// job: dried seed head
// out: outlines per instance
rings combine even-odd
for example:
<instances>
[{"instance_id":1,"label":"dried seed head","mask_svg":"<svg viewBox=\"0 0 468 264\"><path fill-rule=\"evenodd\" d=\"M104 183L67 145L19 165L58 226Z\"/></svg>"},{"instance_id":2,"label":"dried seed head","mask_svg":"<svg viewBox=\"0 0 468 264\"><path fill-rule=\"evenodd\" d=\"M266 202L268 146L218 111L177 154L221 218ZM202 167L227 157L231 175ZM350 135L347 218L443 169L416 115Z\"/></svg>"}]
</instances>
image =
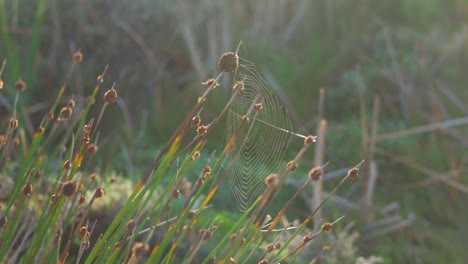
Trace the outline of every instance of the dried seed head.
<instances>
[{"instance_id":1,"label":"dried seed head","mask_svg":"<svg viewBox=\"0 0 468 264\"><path fill-rule=\"evenodd\" d=\"M22 190L23 194L24 195L28 197L30 196L33 190L33 187L31 183L28 183L24 185Z\"/></svg>"},{"instance_id":2,"label":"dried seed head","mask_svg":"<svg viewBox=\"0 0 468 264\"><path fill-rule=\"evenodd\" d=\"M212 256L214 257L210 257L212 258L206 263L211 264L216 264L217 263L217 259L216 256Z\"/></svg>"},{"instance_id":3,"label":"dried seed head","mask_svg":"<svg viewBox=\"0 0 468 264\"><path fill-rule=\"evenodd\" d=\"M212 238L212 231L208 230L202 235L202 239L205 241L206 241Z\"/></svg>"},{"instance_id":4,"label":"dried seed head","mask_svg":"<svg viewBox=\"0 0 468 264\"><path fill-rule=\"evenodd\" d=\"M323 175L323 172L322 167L317 166L310 170L308 174L309 178L314 181L317 181L321 179Z\"/></svg>"},{"instance_id":5,"label":"dried seed head","mask_svg":"<svg viewBox=\"0 0 468 264\"><path fill-rule=\"evenodd\" d=\"M197 178L196 184L199 189L204 183L205 181L203 178L199 178L198 180Z\"/></svg>"},{"instance_id":6,"label":"dried seed head","mask_svg":"<svg viewBox=\"0 0 468 264\"><path fill-rule=\"evenodd\" d=\"M66 160L63 165L63 169L68 170L71 168L71 161L70 160Z\"/></svg>"},{"instance_id":7,"label":"dried seed head","mask_svg":"<svg viewBox=\"0 0 468 264\"><path fill-rule=\"evenodd\" d=\"M82 226L79 230L79 235L81 239L87 238L89 236L89 232L87 227L86 226Z\"/></svg>"},{"instance_id":8,"label":"dried seed head","mask_svg":"<svg viewBox=\"0 0 468 264\"><path fill-rule=\"evenodd\" d=\"M202 173L203 178L205 178L210 175L212 170L210 166L208 165L207 165L203 168Z\"/></svg>"},{"instance_id":9,"label":"dried seed head","mask_svg":"<svg viewBox=\"0 0 468 264\"><path fill-rule=\"evenodd\" d=\"M302 241L304 244L307 243L312 240L312 237L309 235L307 235L303 237L302 240Z\"/></svg>"},{"instance_id":10,"label":"dried seed head","mask_svg":"<svg viewBox=\"0 0 468 264\"><path fill-rule=\"evenodd\" d=\"M219 60L218 65L219 70L222 72L223 72L227 73L236 71L239 65L239 58L236 52L227 52L223 54Z\"/></svg>"},{"instance_id":11,"label":"dried seed head","mask_svg":"<svg viewBox=\"0 0 468 264\"><path fill-rule=\"evenodd\" d=\"M263 105L260 103L256 103L254 107L254 110L257 112L261 111L263 109Z\"/></svg>"},{"instance_id":12,"label":"dried seed head","mask_svg":"<svg viewBox=\"0 0 468 264\"><path fill-rule=\"evenodd\" d=\"M48 118L49 120L53 120L55 117L54 113L53 112L49 112L48 114Z\"/></svg>"},{"instance_id":13,"label":"dried seed head","mask_svg":"<svg viewBox=\"0 0 468 264\"><path fill-rule=\"evenodd\" d=\"M83 58L83 54L79 51L78 51L74 53L72 57L74 62L76 63L80 63L81 62Z\"/></svg>"},{"instance_id":14,"label":"dried seed head","mask_svg":"<svg viewBox=\"0 0 468 264\"><path fill-rule=\"evenodd\" d=\"M174 199L178 199L180 196L180 191L178 189L174 189L172 195L172 196Z\"/></svg>"},{"instance_id":15,"label":"dried seed head","mask_svg":"<svg viewBox=\"0 0 468 264\"><path fill-rule=\"evenodd\" d=\"M240 246L243 247L246 243L246 238L242 237L240 242Z\"/></svg>"},{"instance_id":16,"label":"dried seed head","mask_svg":"<svg viewBox=\"0 0 468 264\"><path fill-rule=\"evenodd\" d=\"M98 75L97 80L99 83L103 83L104 81L104 79L102 75Z\"/></svg>"},{"instance_id":17,"label":"dried seed head","mask_svg":"<svg viewBox=\"0 0 468 264\"><path fill-rule=\"evenodd\" d=\"M201 119L199 115L196 115L198 116L194 116L191 120L190 123L190 127L199 127L201 122Z\"/></svg>"},{"instance_id":18,"label":"dried seed head","mask_svg":"<svg viewBox=\"0 0 468 264\"><path fill-rule=\"evenodd\" d=\"M67 106L68 107L63 107L60 111L59 118L60 116L60 120L67 120L71 117L73 112L72 108Z\"/></svg>"},{"instance_id":19,"label":"dried seed head","mask_svg":"<svg viewBox=\"0 0 468 264\"><path fill-rule=\"evenodd\" d=\"M2 79L0 79L0 89L3 89L3 84L4 84Z\"/></svg>"},{"instance_id":20,"label":"dried seed head","mask_svg":"<svg viewBox=\"0 0 468 264\"><path fill-rule=\"evenodd\" d=\"M267 186L267 187L271 187L276 185L278 183L277 174L275 173L271 173L273 174L270 174L266 177L264 181Z\"/></svg>"},{"instance_id":21,"label":"dried seed head","mask_svg":"<svg viewBox=\"0 0 468 264\"><path fill-rule=\"evenodd\" d=\"M242 121L245 122L249 122L250 120L251 119L247 116L245 114L242 118Z\"/></svg>"},{"instance_id":22,"label":"dried seed head","mask_svg":"<svg viewBox=\"0 0 468 264\"><path fill-rule=\"evenodd\" d=\"M136 226L136 221L134 219L130 219L127 223L126 227L127 231L133 231Z\"/></svg>"},{"instance_id":23,"label":"dried seed head","mask_svg":"<svg viewBox=\"0 0 468 264\"><path fill-rule=\"evenodd\" d=\"M210 89L215 89L218 85L219 87L219 83L214 79L208 79L208 80L202 83L204 85L208 87L213 87Z\"/></svg>"},{"instance_id":24,"label":"dried seed head","mask_svg":"<svg viewBox=\"0 0 468 264\"><path fill-rule=\"evenodd\" d=\"M281 242L277 242L274 244L274 248L277 250L281 248Z\"/></svg>"},{"instance_id":25,"label":"dried seed head","mask_svg":"<svg viewBox=\"0 0 468 264\"><path fill-rule=\"evenodd\" d=\"M97 180L98 178L98 174L94 172L90 174L90 179L93 180Z\"/></svg>"},{"instance_id":26,"label":"dried seed head","mask_svg":"<svg viewBox=\"0 0 468 264\"><path fill-rule=\"evenodd\" d=\"M200 151L195 151L191 158L191 161L193 161L199 158L201 155Z\"/></svg>"},{"instance_id":27,"label":"dried seed head","mask_svg":"<svg viewBox=\"0 0 468 264\"><path fill-rule=\"evenodd\" d=\"M116 177L114 176L112 176L109 181L110 184L114 183L116 181Z\"/></svg>"},{"instance_id":28,"label":"dried seed head","mask_svg":"<svg viewBox=\"0 0 468 264\"><path fill-rule=\"evenodd\" d=\"M20 92L23 92L26 88L26 84L23 80L19 80L17 81L16 81L14 85L16 90Z\"/></svg>"},{"instance_id":29,"label":"dried seed head","mask_svg":"<svg viewBox=\"0 0 468 264\"><path fill-rule=\"evenodd\" d=\"M91 144L87 146L86 150L86 154L89 156L93 155L97 152L98 148L96 145L92 144Z\"/></svg>"},{"instance_id":30,"label":"dried seed head","mask_svg":"<svg viewBox=\"0 0 468 264\"><path fill-rule=\"evenodd\" d=\"M84 203L86 200L85 196L83 195L81 195L79 199L79 205L85 204Z\"/></svg>"},{"instance_id":31,"label":"dried seed head","mask_svg":"<svg viewBox=\"0 0 468 264\"><path fill-rule=\"evenodd\" d=\"M309 145L315 142L316 142L317 137L315 136L310 135L308 136L304 139L304 145Z\"/></svg>"},{"instance_id":32,"label":"dried seed head","mask_svg":"<svg viewBox=\"0 0 468 264\"><path fill-rule=\"evenodd\" d=\"M19 125L18 124L18 120L14 117L12 117L9 121L9 126L8 128L12 130L16 130L17 129Z\"/></svg>"},{"instance_id":33,"label":"dried seed head","mask_svg":"<svg viewBox=\"0 0 468 264\"><path fill-rule=\"evenodd\" d=\"M293 160L291 161L289 161L286 165L287 167L291 172L296 170L297 168L297 163Z\"/></svg>"},{"instance_id":34,"label":"dried seed head","mask_svg":"<svg viewBox=\"0 0 468 264\"><path fill-rule=\"evenodd\" d=\"M229 236L229 240L232 242L236 240L238 236L236 233L234 233Z\"/></svg>"},{"instance_id":35,"label":"dried seed head","mask_svg":"<svg viewBox=\"0 0 468 264\"><path fill-rule=\"evenodd\" d=\"M321 231L323 232L327 232L331 230L333 225L333 224L328 222L324 224L321 226Z\"/></svg>"},{"instance_id":36,"label":"dried seed head","mask_svg":"<svg viewBox=\"0 0 468 264\"><path fill-rule=\"evenodd\" d=\"M265 259L263 259L259 261L258 264L268 264L268 261Z\"/></svg>"},{"instance_id":37,"label":"dried seed head","mask_svg":"<svg viewBox=\"0 0 468 264\"><path fill-rule=\"evenodd\" d=\"M20 141L19 138L14 138L13 141L14 145L19 145Z\"/></svg>"},{"instance_id":38,"label":"dried seed head","mask_svg":"<svg viewBox=\"0 0 468 264\"><path fill-rule=\"evenodd\" d=\"M235 264L236 263L235 259L231 257L228 262L228 264Z\"/></svg>"},{"instance_id":39,"label":"dried seed head","mask_svg":"<svg viewBox=\"0 0 468 264\"><path fill-rule=\"evenodd\" d=\"M359 172L359 168L355 167L351 169L348 172L348 176L349 178L354 180L355 179L358 177Z\"/></svg>"},{"instance_id":40,"label":"dried seed head","mask_svg":"<svg viewBox=\"0 0 468 264\"><path fill-rule=\"evenodd\" d=\"M69 181L64 183L62 187L62 194L67 197L70 197L74 195L76 191L77 187L77 183L75 181L71 180Z\"/></svg>"},{"instance_id":41,"label":"dried seed head","mask_svg":"<svg viewBox=\"0 0 468 264\"><path fill-rule=\"evenodd\" d=\"M102 187L98 187L95 192L94 197L97 198L101 198L104 194L104 189Z\"/></svg>"},{"instance_id":42,"label":"dried seed head","mask_svg":"<svg viewBox=\"0 0 468 264\"><path fill-rule=\"evenodd\" d=\"M74 108L76 104L75 100L71 99L68 101L68 107Z\"/></svg>"},{"instance_id":43,"label":"dried seed head","mask_svg":"<svg viewBox=\"0 0 468 264\"><path fill-rule=\"evenodd\" d=\"M207 126L205 126L201 125L203 126L198 126L197 129L197 134L198 136L202 136L206 134L208 129Z\"/></svg>"},{"instance_id":44,"label":"dried seed head","mask_svg":"<svg viewBox=\"0 0 468 264\"><path fill-rule=\"evenodd\" d=\"M245 89L245 83L242 81L236 81L233 86L233 91L238 92L243 92Z\"/></svg>"},{"instance_id":45,"label":"dried seed head","mask_svg":"<svg viewBox=\"0 0 468 264\"><path fill-rule=\"evenodd\" d=\"M132 252L134 256L140 257L144 255L149 249L149 245L140 242L136 242L132 248Z\"/></svg>"},{"instance_id":46,"label":"dried seed head","mask_svg":"<svg viewBox=\"0 0 468 264\"><path fill-rule=\"evenodd\" d=\"M269 244L266 246L267 252L272 252L274 249L274 245L273 244Z\"/></svg>"},{"instance_id":47,"label":"dried seed head","mask_svg":"<svg viewBox=\"0 0 468 264\"><path fill-rule=\"evenodd\" d=\"M37 129L36 134L37 135L41 135L43 132L44 134L45 128L42 126L41 126Z\"/></svg>"},{"instance_id":48,"label":"dried seed head","mask_svg":"<svg viewBox=\"0 0 468 264\"><path fill-rule=\"evenodd\" d=\"M59 196L60 195L55 195L54 193L51 197L50 203L53 205L58 200Z\"/></svg>"},{"instance_id":49,"label":"dried seed head","mask_svg":"<svg viewBox=\"0 0 468 264\"><path fill-rule=\"evenodd\" d=\"M326 251L325 252L330 250L330 247L325 245L325 246L322 247L322 251Z\"/></svg>"},{"instance_id":50,"label":"dried seed head","mask_svg":"<svg viewBox=\"0 0 468 264\"><path fill-rule=\"evenodd\" d=\"M7 225L8 221L7 217L5 216L4 216L0 218L0 227L3 227Z\"/></svg>"},{"instance_id":51,"label":"dried seed head","mask_svg":"<svg viewBox=\"0 0 468 264\"><path fill-rule=\"evenodd\" d=\"M187 219L193 219L193 218L195 215L196 211L194 210L190 210L187 214Z\"/></svg>"},{"instance_id":52,"label":"dried seed head","mask_svg":"<svg viewBox=\"0 0 468 264\"><path fill-rule=\"evenodd\" d=\"M0 144L1 146L6 145L6 137L4 135L0 135Z\"/></svg>"},{"instance_id":53,"label":"dried seed head","mask_svg":"<svg viewBox=\"0 0 468 264\"><path fill-rule=\"evenodd\" d=\"M110 104L115 102L117 100L118 96L117 91L113 88L105 92L104 97L104 101L105 99L106 104Z\"/></svg>"}]
</instances>

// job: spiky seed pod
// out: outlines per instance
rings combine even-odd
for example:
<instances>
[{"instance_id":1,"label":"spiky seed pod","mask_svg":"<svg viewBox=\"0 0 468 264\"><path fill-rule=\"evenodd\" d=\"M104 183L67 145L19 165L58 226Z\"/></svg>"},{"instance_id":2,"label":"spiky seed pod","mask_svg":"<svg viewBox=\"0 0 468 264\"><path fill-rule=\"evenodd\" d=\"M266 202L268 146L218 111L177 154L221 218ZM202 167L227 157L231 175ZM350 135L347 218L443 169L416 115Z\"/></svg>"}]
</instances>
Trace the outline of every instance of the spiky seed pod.
<instances>
[{"instance_id":1,"label":"spiky seed pod","mask_svg":"<svg viewBox=\"0 0 468 264\"><path fill-rule=\"evenodd\" d=\"M262 110L263 109L263 105L260 103L256 103L254 107L254 111L258 112Z\"/></svg>"},{"instance_id":2,"label":"spiky seed pod","mask_svg":"<svg viewBox=\"0 0 468 264\"><path fill-rule=\"evenodd\" d=\"M134 256L140 257L144 255L149 249L149 245L140 242L136 242L132 248L132 252Z\"/></svg>"},{"instance_id":3,"label":"spiky seed pod","mask_svg":"<svg viewBox=\"0 0 468 264\"><path fill-rule=\"evenodd\" d=\"M74 62L76 63L80 63L81 62L83 58L83 54L79 51L78 51L74 53L72 57Z\"/></svg>"},{"instance_id":4,"label":"spiky seed pod","mask_svg":"<svg viewBox=\"0 0 468 264\"><path fill-rule=\"evenodd\" d=\"M220 85L216 80L211 78L204 82L202 84L208 87L212 86L211 87L213 88L211 88L212 90L216 88L216 87Z\"/></svg>"},{"instance_id":5,"label":"spiky seed pod","mask_svg":"<svg viewBox=\"0 0 468 264\"><path fill-rule=\"evenodd\" d=\"M105 99L106 104L110 104L115 102L117 100L118 96L117 91L113 88L105 92L104 97L104 101Z\"/></svg>"},{"instance_id":6,"label":"spiky seed pod","mask_svg":"<svg viewBox=\"0 0 468 264\"><path fill-rule=\"evenodd\" d=\"M17 91L22 92L26 89L26 84L23 80L19 80L15 82L14 86Z\"/></svg>"},{"instance_id":7,"label":"spiky seed pod","mask_svg":"<svg viewBox=\"0 0 468 264\"><path fill-rule=\"evenodd\" d=\"M239 57L237 53L233 52L225 52L220 58L218 62L218 67L221 72L223 72L227 73L236 71L239 65Z\"/></svg>"},{"instance_id":8,"label":"spiky seed pod","mask_svg":"<svg viewBox=\"0 0 468 264\"><path fill-rule=\"evenodd\" d=\"M355 168L350 169L348 172L348 176L349 178L354 180L355 179L358 177L359 172L359 168L353 167Z\"/></svg>"},{"instance_id":9,"label":"spiky seed pod","mask_svg":"<svg viewBox=\"0 0 468 264\"><path fill-rule=\"evenodd\" d=\"M323 232L327 232L331 230L333 225L333 224L328 222L324 224L321 226L321 231Z\"/></svg>"},{"instance_id":10,"label":"spiky seed pod","mask_svg":"<svg viewBox=\"0 0 468 264\"><path fill-rule=\"evenodd\" d=\"M27 197L29 197L31 194L33 190L33 187L31 183L28 183L24 185L22 191L24 196L25 195Z\"/></svg>"},{"instance_id":11,"label":"spiky seed pod","mask_svg":"<svg viewBox=\"0 0 468 264\"><path fill-rule=\"evenodd\" d=\"M75 181L71 180L69 181L64 183L62 187L62 194L67 197L70 197L74 195L76 191L77 187L77 183Z\"/></svg>"},{"instance_id":12,"label":"spiky seed pod","mask_svg":"<svg viewBox=\"0 0 468 264\"><path fill-rule=\"evenodd\" d=\"M67 120L71 117L73 112L72 108L67 106L68 107L63 107L60 111L60 112L59 116L61 121Z\"/></svg>"},{"instance_id":13,"label":"spiky seed pod","mask_svg":"<svg viewBox=\"0 0 468 264\"><path fill-rule=\"evenodd\" d=\"M8 222L8 218L5 216L4 216L0 218L0 227L2 227L6 226Z\"/></svg>"},{"instance_id":14,"label":"spiky seed pod","mask_svg":"<svg viewBox=\"0 0 468 264\"><path fill-rule=\"evenodd\" d=\"M99 198L103 197L104 193L104 189L102 187L98 187L95 192L94 196L95 198Z\"/></svg>"},{"instance_id":15,"label":"spiky seed pod","mask_svg":"<svg viewBox=\"0 0 468 264\"><path fill-rule=\"evenodd\" d=\"M287 167L291 172L296 170L297 168L297 163L293 160L291 161L289 161L286 165Z\"/></svg>"},{"instance_id":16,"label":"spiky seed pod","mask_svg":"<svg viewBox=\"0 0 468 264\"><path fill-rule=\"evenodd\" d=\"M86 238L89 236L89 232L87 227L86 226L82 226L79 230L79 232L78 232L81 239Z\"/></svg>"},{"instance_id":17,"label":"spiky seed pod","mask_svg":"<svg viewBox=\"0 0 468 264\"><path fill-rule=\"evenodd\" d=\"M275 186L278 182L277 175L276 173L272 173L270 174L266 177L264 181L267 187L270 187Z\"/></svg>"},{"instance_id":18,"label":"spiky seed pod","mask_svg":"<svg viewBox=\"0 0 468 264\"><path fill-rule=\"evenodd\" d=\"M136 221L134 219L130 219L127 223L126 227L127 231L133 231L136 226Z\"/></svg>"},{"instance_id":19,"label":"spiky seed pod","mask_svg":"<svg viewBox=\"0 0 468 264\"><path fill-rule=\"evenodd\" d=\"M83 195L81 195L79 199L79 205L85 204L84 203L86 200L85 196Z\"/></svg>"},{"instance_id":20,"label":"spiky seed pod","mask_svg":"<svg viewBox=\"0 0 468 264\"><path fill-rule=\"evenodd\" d=\"M71 161L70 160L66 160L63 165L63 167L62 165L63 169L68 170L71 168Z\"/></svg>"},{"instance_id":21,"label":"spiky seed pod","mask_svg":"<svg viewBox=\"0 0 468 264\"><path fill-rule=\"evenodd\" d=\"M238 92L243 92L245 89L245 83L242 81L236 81L233 86L233 91Z\"/></svg>"},{"instance_id":22,"label":"spiky seed pod","mask_svg":"<svg viewBox=\"0 0 468 264\"><path fill-rule=\"evenodd\" d=\"M316 142L316 138L318 137L310 135L308 136L304 139L304 145L309 145L315 142Z\"/></svg>"},{"instance_id":23,"label":"spiky seed pod","mask_svg":"<svg viewBox=\"0 0 468 264\"><path fill-rule=\"evenodd\" d=\"M205 126L201 125L203 126L198 126L197 129L197 134L198 136L202 136L206 134L208 129L207 126Z\"/></svg>"},{"instance_id":24,"label":"spiky seed pod","mask_svg":"<svg viewBox=\"0 0 468 264\"><path fill-rule=\"evenodd\" d=\"M18 127L19 126L18 121L15 117L12 117L9 121L9 123L8 128L12 130L16 130Z\"/></svg>"},{"instance_id":25,"label":"spiky seed pod","mask_svg":"<svg viewBox=\"0 0 468 264\"><path fill-rule=\"evenodd\" d=\"M318 166L311 169L308 174L309 178L314 181L317 181L321 179L323 175L323 171L322 168Z\"/></svg>"},{"instance_id":26,"label":"spiky seed pod","mask_svg":"<svg viewBox=\"0 0 468 264\"><path fill-rule=\"evenodd\" d=\"M199 127L201 122L201 119L199 115L196 115L198 116L194 116L191 120L190 123L190 127Z\"/></svg>"}]
</instances>

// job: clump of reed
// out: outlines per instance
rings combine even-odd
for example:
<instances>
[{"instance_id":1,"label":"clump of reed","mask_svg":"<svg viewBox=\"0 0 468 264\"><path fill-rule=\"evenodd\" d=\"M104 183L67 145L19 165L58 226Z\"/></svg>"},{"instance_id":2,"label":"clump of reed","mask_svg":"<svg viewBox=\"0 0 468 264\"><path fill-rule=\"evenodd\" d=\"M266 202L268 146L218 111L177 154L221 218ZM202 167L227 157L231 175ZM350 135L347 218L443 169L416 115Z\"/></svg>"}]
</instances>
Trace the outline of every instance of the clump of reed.
<instances>
[{"instance_id":1,"label":"clump of reed","mask_svg":"<svg viewBox=\"0 0 468 264\"><path fill-rule=\"evenodd\" d=\"M235 82L232 89L233 95L224 108L213 120L205 121L200 116L205 102L223 75L235 72L239 66L239 57L236 51L223 54L218 63L219 75L203 83L206 89L161 151L157 154L147 170L122 204L116 204L118 211L110 222L100 223L90 221L90 214L99 199L105 199L113 185L120 184L112 176L104 174L99 176L91 165L92 159L105 159L99 155L98 129L107 109L119 98L115 84L103 93L102 88L105 78L107 66L97 78L93 91L84 102L76 102L72 95L68 95L67 84L74 70L83 59L82 52L73 53L70 69L49 112L45 115L31 139L26 136L16 110L21 94L27 92L27 85L22 79L13 84L3 83L1 76L6 63L0 68L0 88L7 89L13 87L17 90L13 108L0 141L0 200L0 254L2 263L214 263L270 263L302 261L299 254L307 245L323 232L329 232L338 220L323 223L314 231L310 230L311 222L317 212L345 181L357 177L360 164L356 165L300 224L293 226L281 226L283 217L294 200L305 187L323 176L323 165L311 169L306 181L284 205L275 217L268 215L269 205L280 202L275 199L289 174L294 171L305 153L315 142L315 136L306 136L303 145L292 160L283 165L278 171L265 176L265 190L255 201L231 226L219 231L223 221L215 218L208 222L201 219L202 214L210 209L210 202L228 173L221 166L240 133L235 133L221 149L218 155L210 159L200 172L197 180L191 183L185 176L204 153L204 146L214 127L218 125L236 94L242 92L242 81ZM255 111L262 111L261 103L254 102L240 124L237 131L241 131L250 120L249 116ZM312 261L324 255L331 245L327 245L317 251ZM95 104L101 107L98 118L91 117L90 110ZM175 173L170 169L175 160L182 160Z\"/></svg>"}]
</instances>

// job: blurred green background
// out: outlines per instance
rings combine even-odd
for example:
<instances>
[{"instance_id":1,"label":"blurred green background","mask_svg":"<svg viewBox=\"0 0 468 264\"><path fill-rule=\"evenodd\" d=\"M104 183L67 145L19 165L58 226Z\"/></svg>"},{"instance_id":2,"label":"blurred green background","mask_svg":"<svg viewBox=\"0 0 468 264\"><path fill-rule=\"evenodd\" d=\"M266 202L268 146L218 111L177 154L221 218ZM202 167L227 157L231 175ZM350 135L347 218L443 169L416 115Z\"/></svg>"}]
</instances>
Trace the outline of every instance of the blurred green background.
<instances>
[{"instance_id":1,"label":"blurred green background","mask_svg":"<svg viewBox=\"0 0 468 264\"><path fill-rule=\"evenodd\" d=\"M69 83L67 94L83 100L92 91L97 75L109 64L105 85L110 87L115 80L120 99L117 107L110 108L111 118L105 119L100 138L104 165L135 179L143 171L193 105L204 89L201 83L217 74L216 64L222 52L234 50L241 40L239 56L256 64L257 69L290 112L295 132L315 134L317 127L319 88L324 87L326 92L324 117L328 120L325 160L331 162L327 170L336 173L372 156L379 169L372 202L373 219L363 218L362 207L368 177L364 168L362 180L339 191L339 199L330 204L326 212L330 216L350 215L341 222L354 222L354 228L362 235L355 243L360 255L366 256L370 254L383 257L386 263L464 263L468 256L465 243L468 232L467 188L468 130L466 119L468 115L467 69L468 55L468 2L461 0L331 0L325 1L293 0L223 1L97 0L0 0L0 59L7 58L8 62L2 77L6 85L0 96L1 112L11 111L12 84L20 78L26 81L29 91L23 95L21 111L32 133L50 106L69 69L71 54L78 50L83 51L84 59ZM377 142L375 149L370 154L365 136L369 135L375 95L380 99L377 136L444 121L445 126L406 136L398 136ZM202 119L210 120L226 103L231 87L229 78L225 78L207 102ZM292 190L312 166L313 154L309 154L289 186ZM291 214L291 219L306 215L308 199L304 196ZM224 140L222 130L208 142L207 149L216 150ZM291 142L291 154L302 144L299 138ZM332 179L325 183L325 191L337 183ZM367 129L363 130L362 119L367 121ZM235 209L235 205L229 204L224 207Z\"/></svg>"}]
</instances>

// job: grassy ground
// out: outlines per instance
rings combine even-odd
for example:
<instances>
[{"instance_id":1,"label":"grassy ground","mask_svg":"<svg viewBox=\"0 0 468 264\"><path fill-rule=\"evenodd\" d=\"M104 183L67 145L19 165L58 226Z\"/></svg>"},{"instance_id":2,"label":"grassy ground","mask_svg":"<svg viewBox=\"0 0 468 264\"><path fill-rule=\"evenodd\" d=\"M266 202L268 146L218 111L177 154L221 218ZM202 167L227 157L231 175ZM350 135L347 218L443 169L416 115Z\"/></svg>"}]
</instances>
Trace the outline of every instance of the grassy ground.
<instances>
[{"instance_id":1,"label":"grassy ground","mask_svg":"<svg viewBox=\"0 0 468 264\"><path fill-rule=\"evenodd\" d=\"M93 1L0 1L0 59L7 58L8 62L2 76L4 83L13 83L20 78L26 81L30 92L23 94L19 103L18 117L25 125L27 138L32 135L55 98L57 83L62 83L69 70L69 56L80 48L87 62L76 70L68 85L76 99L84 101L95 85L95 77L106 64L110 65L106 78L117 81L121 101L107 112L113 119L103 119L99 141L103 157L113 157L94 163L103 171L114 170L136 180L173 132L193 106L194 101L203 91L201 82L214 75L219 54L234 48L241 39L240 56L255 63L259 71L291 113L294 130L301 134L316 133L317 127L319 88L325 87L324 117L327 121L325 161L329 161L328 172L351 167L362 159L374 161L378 172L373 174L365 166L363 179L356 184L344 187L336 194L357 208L350 209L340 203L325 210L328 217L346 214L361 237L354 243L359 249L358 256L371 254L383 257L386 263L463 263L467 256L462 247L468 214L463 208L468 196L466 175L467 145L466 118L468 114L465 70L468 53L467 30L468 5L462 1L423 0L373 1L360 0L338 1L313 1L299 0L288 3L281 1L174 1L170 3L165 1ZM204 108L204 119L213 119L229 98L230 85L223 85L212 93ZM297 172L293 174L286 188L292 193L313 163L314 155L308 154ZM232 198L228 190L214 197L215 214L232 214L236 204L217 206ZM300 212L309 206L307 198L309 191L290 208L289 218L304 217ZM15 91L4 89L1 112L12 113ZM224 130L221 126L207 143L206 149L214 150L224 143ZM293 155L303 141L293 138L288 154ZM328 191L336 184L335 178L324 183ZM388 205L395 205L397 209L385 211ZM100 111L91 109L91 115L97 116ZM383 224L379 228L371 229L374 223ZM436 127L425 126L438 122ZM410 134L414 127L421 128ZM375 185L370 179L375 176Z\"/></svg>"}]
</instances>

